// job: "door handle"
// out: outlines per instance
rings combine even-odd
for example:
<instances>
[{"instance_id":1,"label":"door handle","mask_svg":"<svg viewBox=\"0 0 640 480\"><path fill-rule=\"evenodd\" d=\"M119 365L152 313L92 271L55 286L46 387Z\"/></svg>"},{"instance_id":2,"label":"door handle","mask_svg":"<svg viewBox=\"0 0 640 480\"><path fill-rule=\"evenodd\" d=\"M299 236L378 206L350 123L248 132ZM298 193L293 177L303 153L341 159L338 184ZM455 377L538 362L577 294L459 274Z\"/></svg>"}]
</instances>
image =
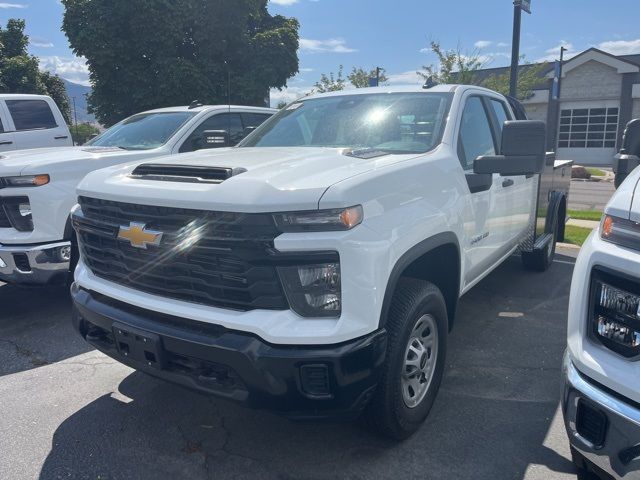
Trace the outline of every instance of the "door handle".
<instances>
[{"instance_id":1,"label":"door handle","mask_svg":"<svg viewBox=\"0 0 640 480\"><path fill-rule=\"evenodd\" d=\"M0 145L8 145L13 144L13 141L0 141Z\"/></svg>"},{"instance_id":2,"label":"door handle","mask_svg":"<svg viewBox=\"0 0 640 480\"><path fill-rule=\"evenodd\" d=\"M60 139L68 139L68 136L67 135L63 135L61 136L57 136L53 138L57 140Z\"/></svg>"},{"instance_id":3,"label":"door handle","mask_svg":"<svg viewBox=\"0 0 640 480\"><path fill-rule=\"evenodd\" d=\"M502 186L505 188L509 187L514 185L514 181L511 179L507 179L502 182Z\"/></svg>"}]
</instances>

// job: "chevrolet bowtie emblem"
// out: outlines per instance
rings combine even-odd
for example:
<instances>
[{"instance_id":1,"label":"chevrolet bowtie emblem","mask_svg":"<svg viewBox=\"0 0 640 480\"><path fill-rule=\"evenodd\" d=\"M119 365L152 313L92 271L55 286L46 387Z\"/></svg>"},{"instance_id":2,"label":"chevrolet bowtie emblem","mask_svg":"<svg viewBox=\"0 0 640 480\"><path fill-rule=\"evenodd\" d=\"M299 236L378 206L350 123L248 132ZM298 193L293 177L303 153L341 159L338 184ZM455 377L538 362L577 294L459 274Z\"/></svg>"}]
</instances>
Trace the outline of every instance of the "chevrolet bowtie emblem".
<instances>
[{"instance_id":1,"label":"chevrolet bowtie emblem","mask_svg":"<svg viewBox=\"0 0 640 480\"><path fill-rule=\"evenodd\" d=\"M131 222L129 226L120 226L117 239L128 241L134 247L143 249L147 249L148 245L158 246L160 243L163 236L163 232L148 230L145 229L145 224L141 223Z\"/></svg>"}]
</instances>

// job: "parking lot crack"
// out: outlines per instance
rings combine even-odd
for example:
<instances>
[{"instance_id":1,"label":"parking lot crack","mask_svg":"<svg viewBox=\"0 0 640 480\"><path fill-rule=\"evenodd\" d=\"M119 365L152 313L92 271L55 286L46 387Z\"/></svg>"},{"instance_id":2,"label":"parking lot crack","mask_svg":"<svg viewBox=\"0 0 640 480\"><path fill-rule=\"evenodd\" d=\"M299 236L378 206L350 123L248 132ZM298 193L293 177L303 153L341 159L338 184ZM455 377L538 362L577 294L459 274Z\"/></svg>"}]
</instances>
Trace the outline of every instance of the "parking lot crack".
<instances>
[{"instance_id":1,"label":"parking lot crack","mask_svg":"<svg viewBox=\"0 0 640 480\"><path fill-rule=\"evenodd\" d=\"M27 358L33 366L37 367L50 364L49 362L39 356L31 350L18 344L17 342L6 339L0 338L0 343L5 343L13 347L18 355Z\"/></svg>"}]
</instances>

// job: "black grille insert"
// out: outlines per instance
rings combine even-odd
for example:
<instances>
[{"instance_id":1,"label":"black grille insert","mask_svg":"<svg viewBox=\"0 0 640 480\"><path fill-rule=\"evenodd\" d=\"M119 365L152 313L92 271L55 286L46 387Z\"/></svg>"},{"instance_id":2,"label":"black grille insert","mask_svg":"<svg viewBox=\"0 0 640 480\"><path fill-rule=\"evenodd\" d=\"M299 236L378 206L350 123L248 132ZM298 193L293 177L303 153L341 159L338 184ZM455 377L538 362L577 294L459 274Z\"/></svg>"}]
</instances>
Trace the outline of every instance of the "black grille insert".
<instances>
[{"instance_id":1,"label":"black grille insert","mask_svg":"<svg viewBox=\"0 0 640 480\"><path fill-rule=\"evenodd\" d=\"M283 310L288 308L272 258L274 238L279 234L271 215L217 212L123 203L80 196L81 211L74 216L74 225L78 233L84 261L96 276L131 288L165 297L196 303L239 310L266 309ZM159 246L147 245L147 249L134 247L129 241L117 239L121 225L127 227L132 223L144 224L145 229L164 232Z\"/></svg>"},{"instance_id":2,"label":"black grille insert","mask_svg":"<svg viewBox=\"0 0 640 480\"><path fill-rule=\"evenodd\" d=\"M581 398L578 403L576 418L576 427L577 433L596 447L600 447L604 444L607 425L607 419L605 414L600 410L593 407L583 400Z\"/></svg>"},{"instance_id":3,"label":"black grille insert","mask_svg":"<svg viewBox=\"0 0 640 480\"><path fill-rule=\"evenodd\" d=\"M131 175L133 177L151 180L180 182L199 183L221 183L234 175L233 169L229 168L201 166L178 165L168 164L143 164L135 168Z\"/></svg>"}]
</instances>

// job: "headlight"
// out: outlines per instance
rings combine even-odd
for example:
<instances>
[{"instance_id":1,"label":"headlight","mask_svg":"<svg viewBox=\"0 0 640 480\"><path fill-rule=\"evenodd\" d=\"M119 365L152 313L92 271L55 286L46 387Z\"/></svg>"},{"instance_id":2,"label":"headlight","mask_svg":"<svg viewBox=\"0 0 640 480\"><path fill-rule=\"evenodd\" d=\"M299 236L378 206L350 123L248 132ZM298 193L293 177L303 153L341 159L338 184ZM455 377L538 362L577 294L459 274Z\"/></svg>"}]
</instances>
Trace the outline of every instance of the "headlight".
<instances>
[{"instance_id":1,"label":"headlight","mask_svg":"<svg viewBox=\"0 0 640 480\"><path fill-rule=\"evenodd\" d=\"M293 311L304 317L339 317L341 312L341 275L339 262L308 265L287 266L278 268L288 300Z\"/></svg>"},{"instance_id":2,"label":"headlight","mask_svg":"<svg viewBox=\"0 0 640 480\"><path fill-rule=\"evenodd\" d=\"M640 249L640 224L629 220L609 215L605 215L601 223L600 234L603 240L626 247L638 250Z\"/></svg>"},{"instance_id":3,"label":"headlight","mask_svg":"<svg viewBox=\"0 0 640 480\"><path fill-rule=\"evenodd\" d=\"M286 232L325 231L334 231L349 230L360 224L363 219L363 211L362 206L348 207L350 208L325 210L296 212L282 213L274 214L274 218L281 231Z\"/></svg>"},{"instance_id":4,"label":"headlight","mask_svg":"<svg viewBox=\"0 0 640 480\"><path fill-rule=\"evenodd\" d=\"M0 188L5 187L33 187L45 185L49 183L50 179L49 175L43 174L41 175L15 176L7 177L0 177Z\"/></svg>"},{"instance_id":5,"label":"headlight","mask_svg":"<svg viewBox=\"0 0 640 480\"><path fill-rule=\"evenodd\" d=\"M634 357L640 354L640 285L631 281L620 278L616 276L605 274L595 270L592 286L592 295L591 334L608 348L626 357Z\"/></svg>"}]
</instances>

